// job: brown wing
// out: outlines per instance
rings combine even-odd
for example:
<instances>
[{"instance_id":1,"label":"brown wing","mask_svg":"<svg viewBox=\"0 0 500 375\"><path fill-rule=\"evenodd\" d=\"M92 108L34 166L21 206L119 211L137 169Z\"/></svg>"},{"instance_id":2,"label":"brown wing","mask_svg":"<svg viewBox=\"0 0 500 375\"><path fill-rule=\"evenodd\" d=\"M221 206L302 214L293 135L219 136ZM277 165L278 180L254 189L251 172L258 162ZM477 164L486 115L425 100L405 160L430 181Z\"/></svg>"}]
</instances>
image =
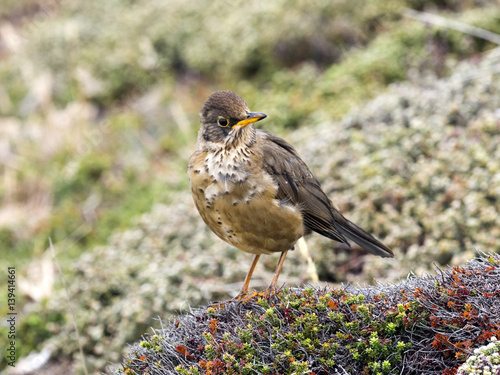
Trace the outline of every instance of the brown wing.
<instances>
[{"instance_id":1,"label":"brown wing","mask_svg":"<svg viewBox=\"0 0 500 375\"><path fill-rule=\"evenodd\" d=\"M367 232L350 221L334 208L318 182L292 146L282 139L270 133L260 130L258 133L264 153L264 167L275 179L278 184L277 199L287 200L296 205L300 206L303 214L305 228L309 229L334 240L348 244L345 236L373 254L383 257L394 257L394 252Z\"/></svg>"},{"instance_id":2,"label":"brown wing","mask_svg":"<svg viewBox=\"0 0 500 375\"><path fill-rule=\"evenodd\" d=\"M323 191L319 183L312 174L306 164L299 156L295 149L288 143L282 139L268 132L259 129L257 132L264 156L263 166L268 173L273 176L278 185L277 198L284 201L288 201L295 205L300 206L303 214L304 224L307 229L311 230L334 240L348 244L347 240L334 225L335 219L333 215L331 203L329 199Z\"/></svg>"}]
</instances>

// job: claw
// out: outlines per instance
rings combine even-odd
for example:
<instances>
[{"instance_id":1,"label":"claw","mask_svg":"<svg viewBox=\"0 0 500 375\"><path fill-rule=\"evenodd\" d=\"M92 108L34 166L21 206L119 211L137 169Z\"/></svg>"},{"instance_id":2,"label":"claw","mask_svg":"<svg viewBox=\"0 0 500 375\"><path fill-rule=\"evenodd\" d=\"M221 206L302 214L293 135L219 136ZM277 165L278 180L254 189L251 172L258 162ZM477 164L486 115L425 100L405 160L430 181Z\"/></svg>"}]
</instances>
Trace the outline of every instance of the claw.
<instances>
[{"instance_id":1,"label":"claw","mask_svg":"<svg viewBox=\"0 0 500 375\"><path fill-rule=\"evenodd\" d=\"M226 305L226 304L231 302L231 300L223 302L221 302L213 304L208 306L206 310L207 312L211 309L217 310L220 309L224 309Z\"/></svg>"},{"instance_id":2,"label":"claw","mask_svg":"<svg viewBox=\"0 0 500 375\"><path fill-rule=\"evenodd\" d=\"M264 291L260 292L254 291L250 294L243 295L243 296L238 295L240 296L235 297L235 300L239 300L242 304L246 304L248 302L252 299L257 298L268 298L275 294L276 291L274 287L270 287Z\"/></svg>"},{"instance_id":3,"label":"claw","mask_svg":"<svg viewBox=\"0 0 500 375\"><path fill-rule=\"evenodd\" d=\"M283 265L284 260L288 251L282 252L274 275L270 285L265 291L261 292L253 291L252 293L248 293L248 286L252 275L260 256L258 254L254 256L251 267L246 277L241 290L239 294L232 299L227 301L214 304L208 307L207 309L223 309L228 304L233 302L237 302L245 304L252 299L256 297L263 298L268 298L276 293L276 286L281 269Z\"/></svg>"},{"instance_id":4,"label":"claw","mask_svg":"<svg viewBox=\"0 0 500 375\"><path fill-rule=\"evenodd\" d=\"M236 296L230 300L210 305L207 309L221 309L225 308L229 304L235 302L245 304L251 300L255 298L268 298L276 293L276 288L270 287L264 291L260 292L255 291L255 290L250 293L240 293Z\"/></svg>"},{"instance_id":5,"label":"claw","mask_svg":"<svg viewBox=\"0 0 500 375\"><path fill-rule=\"evenodd\" d=\"M239 303L245 304L250 300L256 296L260 294L254 290L252 293L241 293L241 291L238 295L231 299L226 301L213 304L207 307L207 311L209 309L214 309L216 310L225 308L226 306L227 305L234 302Z\"/></svg>"},{"instance_id":6,"label":"claw","mask_svg":"<svg viewBox=\"0 0 500 375\"><path fill-rule=\"evenodd\" d=\"M251 292L253 293L241 293L234 298L235 301L239 301L240 303L245 304L250 300L259 294L258 293L257 291L256 291Z\"/></svg>"}]
</instances>

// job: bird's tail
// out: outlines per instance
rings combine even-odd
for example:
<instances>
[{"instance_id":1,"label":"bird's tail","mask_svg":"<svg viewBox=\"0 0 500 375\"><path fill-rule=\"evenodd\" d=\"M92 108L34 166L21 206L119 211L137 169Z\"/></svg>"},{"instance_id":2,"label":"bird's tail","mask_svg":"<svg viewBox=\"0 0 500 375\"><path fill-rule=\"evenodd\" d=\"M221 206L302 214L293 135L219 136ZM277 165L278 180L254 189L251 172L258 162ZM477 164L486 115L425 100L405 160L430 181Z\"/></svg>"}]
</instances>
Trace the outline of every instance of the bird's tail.
<instances>
[{"instance_id":1,"label":"bird's tail","mask_svg":"<svg viewBox=\"0 0 500 375\"><path fill-rule=\"evenodd\" d=\"M383 257L394 257L393 251L376 239L370 234L364 230L348 220L344 218L341 223L335 223L336 229L345 236L356 243L363 248L373 254Z\"/></svg>"}]
</instances>

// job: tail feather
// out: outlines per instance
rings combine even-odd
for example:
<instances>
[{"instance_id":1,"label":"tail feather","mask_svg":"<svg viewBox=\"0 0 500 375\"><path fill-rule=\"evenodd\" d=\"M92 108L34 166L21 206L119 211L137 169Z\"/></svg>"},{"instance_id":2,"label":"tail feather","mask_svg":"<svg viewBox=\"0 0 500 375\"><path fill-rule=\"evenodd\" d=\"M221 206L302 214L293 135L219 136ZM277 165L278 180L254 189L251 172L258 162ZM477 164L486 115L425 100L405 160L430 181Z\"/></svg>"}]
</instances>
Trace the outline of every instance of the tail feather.
<instances>
[{"instance_id":1,"label":"tail feather","mask_svg":"<svg viewBox=\"0 0 500 375\"><path fill-rule=\"evenodd\" d=\"M393 251L376 239L370 234L364 230L348 220L344 218L346 221L341 223L337 222L335 224L336 229L345 236L356 243L363 248L373 254L383 257L394 257Z\"/></svg>"}]
</instances>

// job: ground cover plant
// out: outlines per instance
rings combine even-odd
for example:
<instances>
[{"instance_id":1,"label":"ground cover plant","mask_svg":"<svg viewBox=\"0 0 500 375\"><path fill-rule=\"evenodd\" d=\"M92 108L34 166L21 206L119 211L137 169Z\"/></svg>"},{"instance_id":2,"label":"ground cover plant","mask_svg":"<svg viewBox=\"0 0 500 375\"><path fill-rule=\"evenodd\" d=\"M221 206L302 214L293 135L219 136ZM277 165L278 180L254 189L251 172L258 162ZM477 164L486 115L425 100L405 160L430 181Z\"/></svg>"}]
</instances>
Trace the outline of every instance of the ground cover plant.
<instances>
[{"instance_id":1,"label":"ground cover plant","mask_svg":"<svg viewBox=\"0 0 500 375\"><path fill-rule=\"evenodd\" d=\"M463 375L474 374L489 375L498 374L500 367L500 342L496 337L492 337L490 343L474 350L474 355L468 358L466 362L459 367L457 375Z\"/></svg>"},{"instance_id":2,"label":"ground cover plant","mask_svg":"<svg viewBox=\"0 0 500 375\"><path fill-rule=\"evenodd\" d=\"M156 329L142 341L133 345L129 356L114 374L333 374L432 374L449 375L456 374L459 367L474 351L500 335L500 289L500 257L496 255L483 255L461 266L457 266L422 277L413 276L397 284L382 284L365 288L349 286L337 288L285 288L269 299L257 299L246 304L230 303L222 309L203 307L163 324L164 329Z\"/></svg>"}]
</instances>

